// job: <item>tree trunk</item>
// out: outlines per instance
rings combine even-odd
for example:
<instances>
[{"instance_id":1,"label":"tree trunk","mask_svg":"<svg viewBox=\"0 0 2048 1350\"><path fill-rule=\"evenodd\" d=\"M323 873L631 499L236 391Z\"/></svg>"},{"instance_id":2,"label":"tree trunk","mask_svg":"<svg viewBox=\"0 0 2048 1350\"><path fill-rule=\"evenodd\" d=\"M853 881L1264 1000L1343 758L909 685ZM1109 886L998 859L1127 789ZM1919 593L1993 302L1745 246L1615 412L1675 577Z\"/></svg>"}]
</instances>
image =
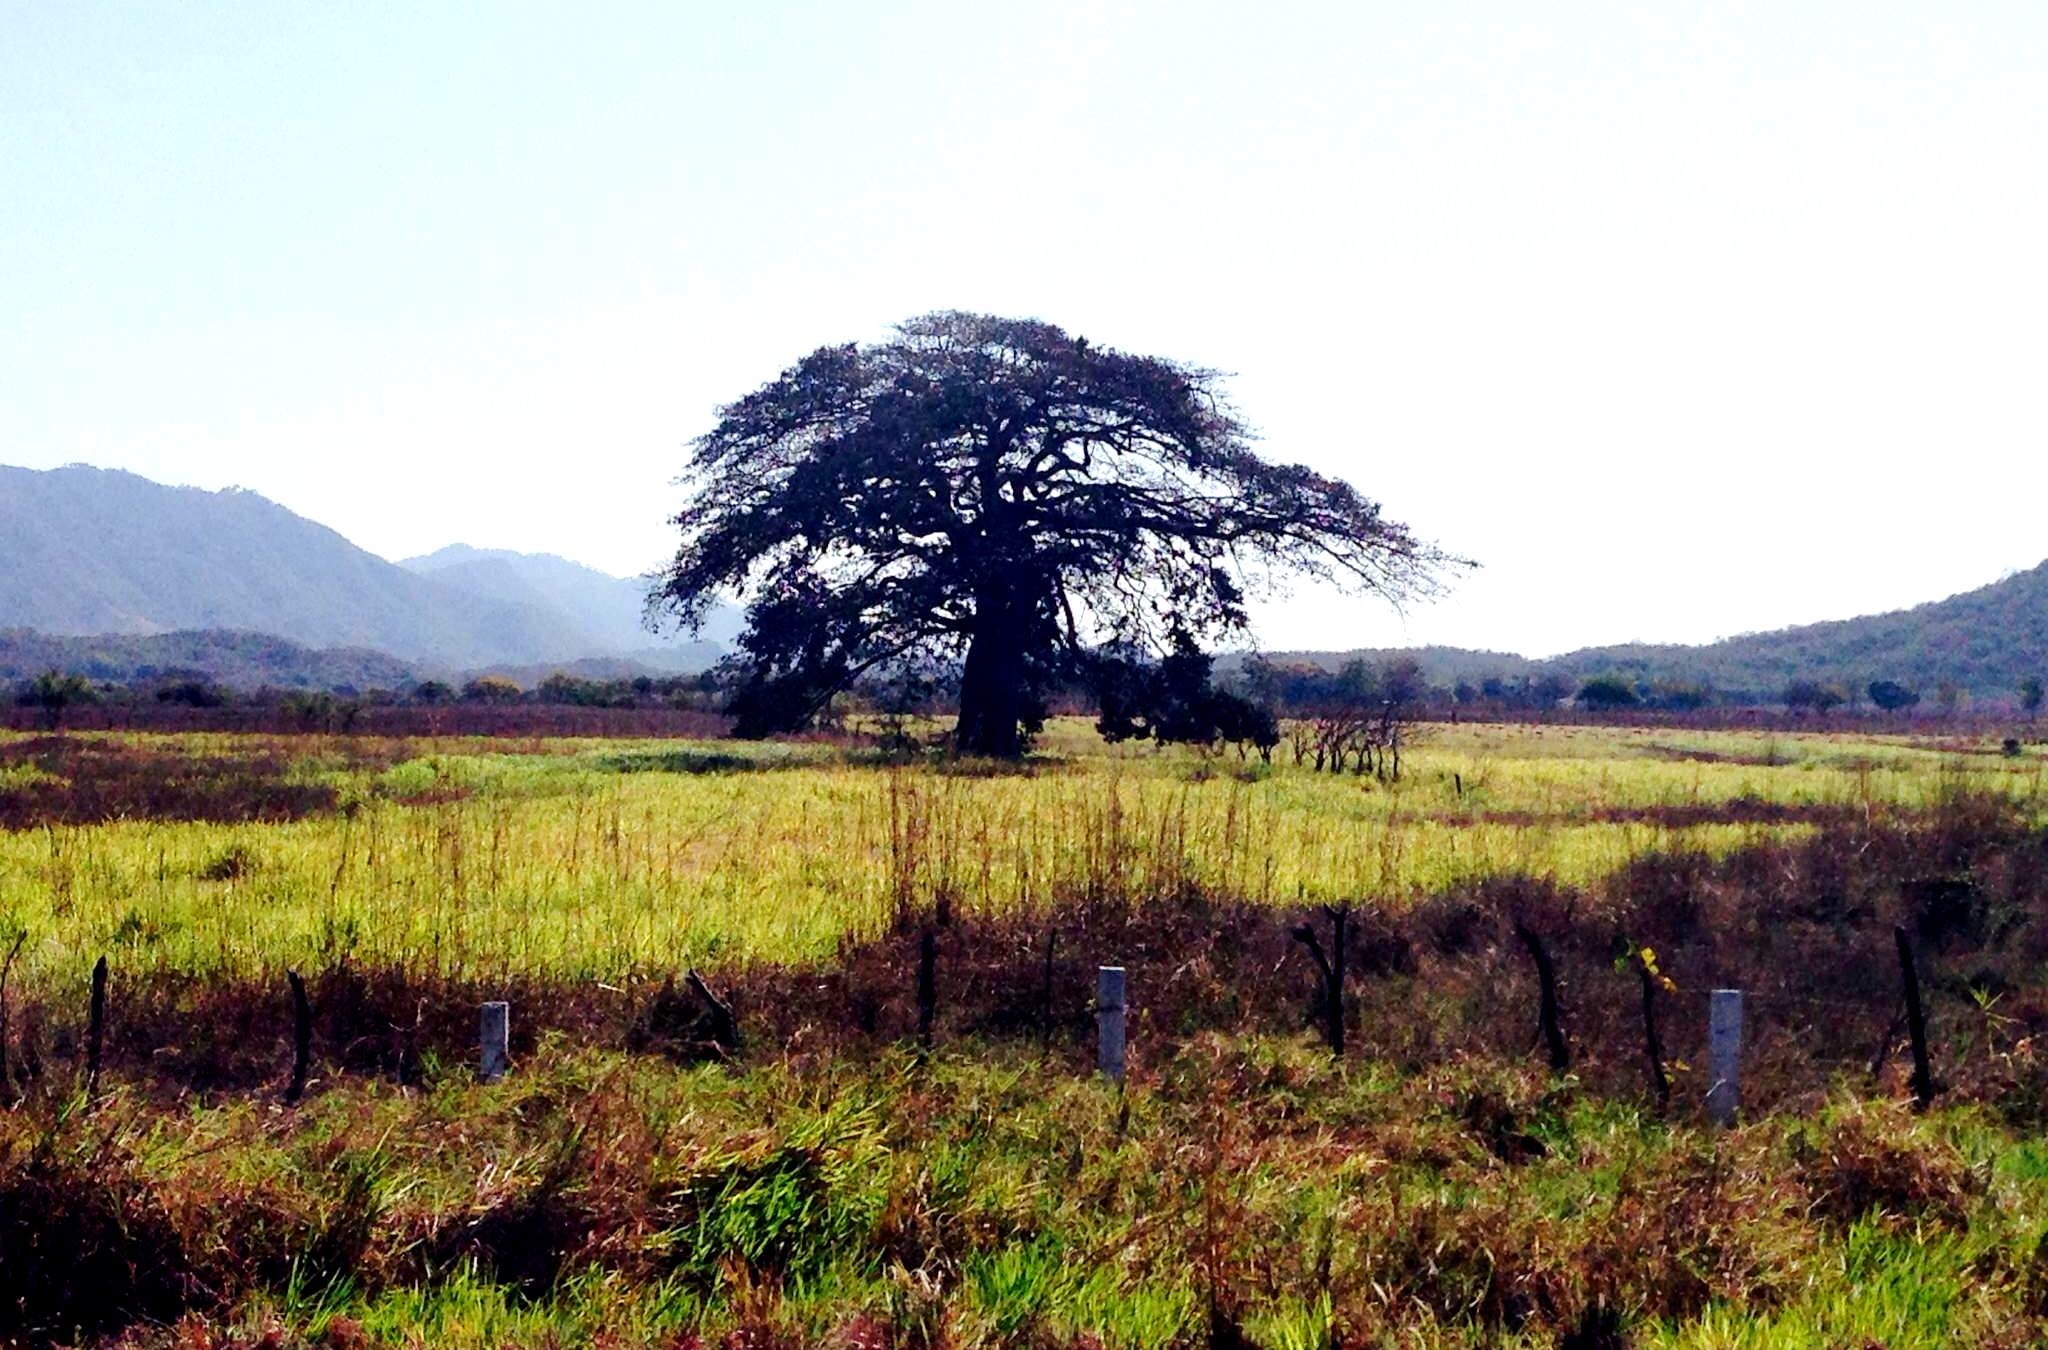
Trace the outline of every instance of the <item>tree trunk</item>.
<instances>
[{"instance_id":1,"label":"tree trunk","mask_svg":"<svg viewBox=\"0 0 2048 1350\"><path fill-rule=\"evenodd\" d=\"M999 606L984 606L969 644L962 677L956 747L960 754L1007 759L1021 758L1025 748L1020 726L1024 697L1025 666L1020 623Z\"/></svg>"}]
</instances>

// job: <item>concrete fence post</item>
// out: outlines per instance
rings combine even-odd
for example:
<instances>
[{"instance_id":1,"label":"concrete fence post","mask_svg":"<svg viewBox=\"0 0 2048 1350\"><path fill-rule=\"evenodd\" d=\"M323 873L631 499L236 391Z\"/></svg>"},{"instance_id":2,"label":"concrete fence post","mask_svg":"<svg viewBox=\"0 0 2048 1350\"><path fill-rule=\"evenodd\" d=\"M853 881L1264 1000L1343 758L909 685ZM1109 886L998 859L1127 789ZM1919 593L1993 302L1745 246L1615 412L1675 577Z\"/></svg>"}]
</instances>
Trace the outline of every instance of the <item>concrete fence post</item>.
<instances>
[{"instance_id":1,"label":"concrete fence post","mask_svg":"<svg viewBox=\"0 0 2048 1350\"><path fill-rule=\"evenodd\" d=\"M1739 989L1715 989L1710 994L1709 1037L1710 1080L1707 1101L1708 1114L1717 1125L1728 1126L1733 1124L1740 1105L1739 1081L1743 994Z\"/></svg>"},{"instance_id":2,"label":"concrete fence post","mask_svg":"<svg viewBox=\"0 0 2048 1350\"><path fill-rule=\"evenodd\" d=\"M1126 971L1122 966L1105 966L1098 969L1097 1013L1098 1025L1098 1069L1103 1074L1120 1084L1125 1075L1126 1022Z\"/></svg>"},{"instance_id":3,"label":"concrete fence post","mask_svg":"<svg viewBox=\"0 0 2048 1350\"><path fill-rule=\"evenodd\" d=\"M479 1028L479 1079L487 1083L494 1082L503 1077L509 1069L509 1003L502 1001L492 1001L482 1004Z\"/></svg>"}]
</instances>

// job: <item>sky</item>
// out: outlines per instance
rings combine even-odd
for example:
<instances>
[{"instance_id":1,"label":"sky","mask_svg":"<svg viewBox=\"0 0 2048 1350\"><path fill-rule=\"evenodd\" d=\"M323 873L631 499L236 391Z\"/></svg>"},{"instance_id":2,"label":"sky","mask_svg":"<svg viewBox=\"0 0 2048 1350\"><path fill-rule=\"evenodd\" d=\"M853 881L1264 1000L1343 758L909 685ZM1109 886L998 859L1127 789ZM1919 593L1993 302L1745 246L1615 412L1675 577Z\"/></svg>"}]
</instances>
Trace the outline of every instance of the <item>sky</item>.
<instances>
[{"instance_id":1,"label":"sky","mask_svg":"<svg viewBox=\"0 0 2048 1350\"><path fill-rule=\"evenodd\" d=\"M1258 605L1255 638L1271 650L1441 643L1541 654L1619 640L1695 641L1940 599L2048 557L2048 5L2025 3L1160 3L993 5L946 3L162 5L0 0L0 464L119 466L169 483L252 488L392 559L456 542L559 553L623 575L657 567L672 550L685 448L731 402L821 344L884 339L898 320L943 307L1043 318L1103 344L1217 368L1265 454L1345 478L1424 536L1481 564L1443 599L1406 610L1304 584Z\"/></svg>"}]
</instances>

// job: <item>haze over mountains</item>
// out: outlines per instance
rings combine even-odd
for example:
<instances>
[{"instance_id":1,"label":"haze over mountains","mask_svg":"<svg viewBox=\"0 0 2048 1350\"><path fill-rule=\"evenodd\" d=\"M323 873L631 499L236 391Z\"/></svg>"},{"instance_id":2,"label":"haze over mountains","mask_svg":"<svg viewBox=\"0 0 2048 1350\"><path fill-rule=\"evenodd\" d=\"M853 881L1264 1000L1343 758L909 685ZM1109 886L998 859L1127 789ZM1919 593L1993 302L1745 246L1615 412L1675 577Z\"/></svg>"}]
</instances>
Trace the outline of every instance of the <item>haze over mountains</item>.
<instances>
[{"instance_id":1,"label":"haze over mountains","mask_svg":"<svg viewBox=\"0 0 2048 1350\"><path fill-rule=\"evenodd\" d=\"M196 669L233 683L395 683L403 674L497 670L531 678L553 666L689 671L713 664L738 634L739 615L722 608L698 640L661 639L641 626L644 580L612 576L555 556L458 545L393 564L251 491L169 487L129 473L77 465L41 472L0 466L0 679L53 665L107 679L141 669ZM1575 680L1609 672L1651 681L1701 682L1763 702L1797 678L1856 687L1883 678L1926 689L1945 682L1983 696L2009 697L2023 677L2048 674L2048 562L1976 590L1911 609L1688 646L1636 644L1586 649L1539 661L1503 653L1432 647L1409 652L1438 684L1552 672ZM1295 655L1327 663L1393 653L1332 651Z\"/></svg>"},{"instance_id":2,"label":"haze over mountains","mask_svg":"<svg viewBox=\"0 0 2048 1350\"><path fill-rule=\"evenodd\" d=\"M231 630L273 635L310 648L370 649L425 669L453 671L610 657L676 670L703 668L723 651L716 641L666 642L638 626L644 583L600 573L563 559L452 547L399 566L251 491L170 487L121 471L69 466L45 472L0 466L0 626L56 637L157 635L198 630ZM729 638L734 625L722 614L715 629Z\"/></svg>"}]
</instances>

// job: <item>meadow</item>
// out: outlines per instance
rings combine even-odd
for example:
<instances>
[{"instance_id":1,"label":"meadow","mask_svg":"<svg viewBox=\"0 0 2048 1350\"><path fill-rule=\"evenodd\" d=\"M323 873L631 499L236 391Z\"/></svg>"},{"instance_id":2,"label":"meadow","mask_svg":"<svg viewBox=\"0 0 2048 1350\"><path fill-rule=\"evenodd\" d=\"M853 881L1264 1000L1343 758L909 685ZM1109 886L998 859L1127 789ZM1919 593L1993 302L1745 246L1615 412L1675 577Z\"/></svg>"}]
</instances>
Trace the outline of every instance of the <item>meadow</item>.
<instances>
[{"instance_id":1,"label":"meadow","mask_svg":"<svg viewBox=\"0 0 2048 1350\"><path fill-rule=\"evenodd\" d=\"M1644 856L1685 851L1712 855L1812 831L1819 820L1925 807L1940 796L1979 791L2039 805L2047 761L2038 752L2008 760L1986 745L1770 734L1489 726L1433 727L1393 783L1292 765L1283 745L1272 765L1186 750L1103 746L1082 721L1056 723L1041 755L1025 767L886 763L857 746L794 743L87 735L58 748L24 735L0 740L0 804L14 796L29 827L0 834L0 930L28 933L18 972L25 984L76 979L102 950L124 967L245 975L346 959L474 979L521 975L618 980L699 963L817 961L944 896L958 913L991 913L1091 899L1198 893L1271 905L1367 898L1382 908L1509 873L1589 885ZM126 755L173 764L165 801L114 805L139 817L67 823L61 808L68 772L127 774ZM200 800L192 820L155 819L206 771L235 785L261 767L274 791L249 802Z\"/></svg>"},{"instance_id":2,"label":"meadow","mask_svg":"<svg viewBox=\"0 0 2048 1350\"><path fill-rule=\"evenodd\" d=\"M2040 1344L2048 1303L2048 907L2043 747L1983 738L1477 724L1422 727L1397 782L1199 750L1107 745L1068 719L1021 768L886 754L861 737L795 742L106 733L0 736L0 944L20 942L0 1009L0 1342L133 1345L1208 1346L1916 1346ZM1726 983L1750 991L1742 1120L1723 1130L1703 1117L1704 991ZM1351 904L1347 1055L1330 1056L1297 924L1325 933L1336 904ZM1942 1091L1917 1112L1906 1083L1893 925L1916 943ZM1120 1087L1092 1074L1092 969L1111 960L1132 972L1132 1076ZM1561 972L1571 1065L1554 1071L1535 1040L1536 981L1515 926L1540 933ZM302 1102L281 1100L292 1030L286 967L312 988L313 1078ZM475 1082L476 1003L513 1001L515 1072ZM740 1042L705 1045L674 979L694 966L731 1002ZM85 1094L87 970L103 954L112 973L103 1079ZM1661 1101L1644 1075L1643 999L1654 995L1671 1093ZM927 1047L913 997L921 940L936 955L938 1005Z\"/></svg>"}]
</instances>

